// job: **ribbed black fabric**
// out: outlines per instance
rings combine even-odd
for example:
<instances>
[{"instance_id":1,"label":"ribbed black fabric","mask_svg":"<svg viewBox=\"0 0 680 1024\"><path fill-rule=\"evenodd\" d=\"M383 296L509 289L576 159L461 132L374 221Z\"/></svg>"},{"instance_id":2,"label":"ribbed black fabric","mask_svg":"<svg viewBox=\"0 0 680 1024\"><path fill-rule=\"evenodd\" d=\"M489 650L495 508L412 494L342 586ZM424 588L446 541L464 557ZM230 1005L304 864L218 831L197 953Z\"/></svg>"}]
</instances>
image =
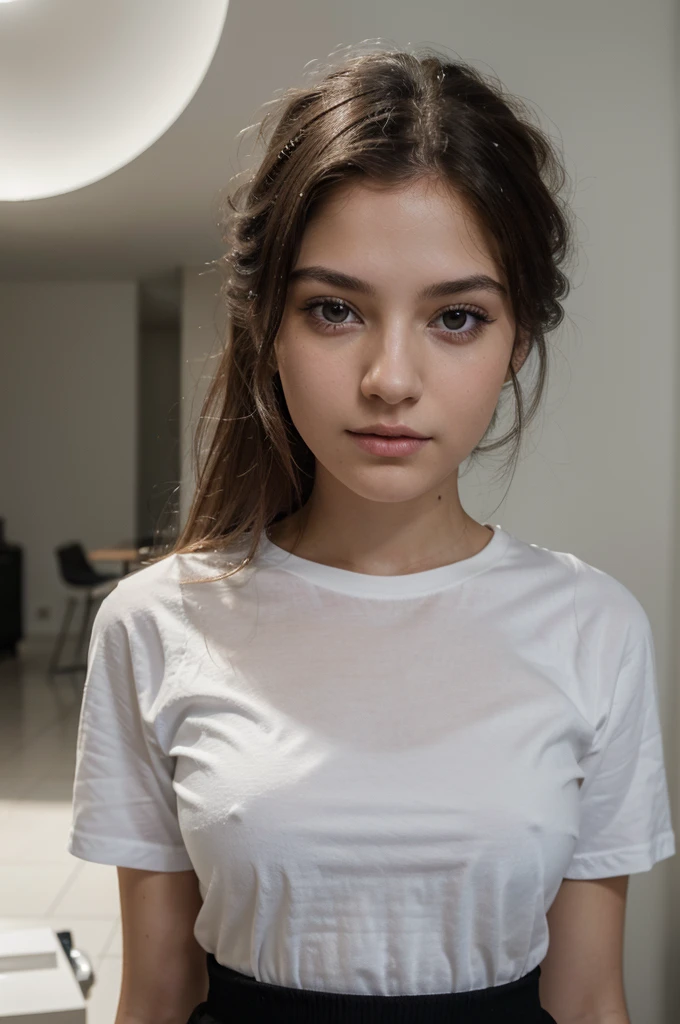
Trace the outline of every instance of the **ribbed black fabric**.
<instances>
[{"instance_id":1,"label":"ribbed black fabric","mask_svg":"<svg viewBox=\"0 0 680 1024\"><path fill-rule=\"evenodd\" d=\"M538 985L540 966L521 978L503 985L461 993L393 996L346 994L290 988L264 983L219 964L212 954L207 954L209 981L208 1000L196 1006L186 1024L319 1024L552 1024L556 1024L553 1017L540 1006Z\"/></svg>"}]
</instances>

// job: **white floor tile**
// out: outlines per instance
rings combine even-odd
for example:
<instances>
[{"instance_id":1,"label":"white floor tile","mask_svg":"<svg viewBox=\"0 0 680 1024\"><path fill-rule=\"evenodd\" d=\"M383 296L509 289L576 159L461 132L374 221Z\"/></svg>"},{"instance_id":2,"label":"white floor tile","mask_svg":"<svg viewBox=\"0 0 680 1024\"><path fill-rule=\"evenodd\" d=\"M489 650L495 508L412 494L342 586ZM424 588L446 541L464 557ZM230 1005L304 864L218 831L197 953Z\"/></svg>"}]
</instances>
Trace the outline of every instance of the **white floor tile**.
<instances>
[{"instance_id":1,"label":"white floor tile","mask_svg":"<svg viewBox=\"0 0 680 1024\"><path fill-rule=\"evenodd\" d=\"M55 905L50 908L50 915L103 918L112 919L120 915L120 905L117 870L115 866L80 861L81 868L69 885L61 894Z\"/></svg>"},{"instance_id":2,"label":"white floor tile","mask_svg":"<svg viewBox=\"0 0 680 1024\"><path fill-rule=\"evenodd\" d=\"M111 956L122 956L123 952L122 937L122 923L120 917L118 917L111 931L106 945L102 951L102 955Z\"/></svg>"},{"instance_id":3,"label":"white floor tile","mask_svg":"<svg viewBox=\"0 0 680 1024\"><path fill-rule=\"evenodd\" d=\"M7 810L2 820L2 841L0 845L0 865L52 864L73 866L77 861L66 849L72 814L71 805L63 802L26 798Z\"/></svg>"},{"instance_id":4,"label":"white floor tile","mask_svg":"<svg viewBox=\"0 0 680 1024\"><path fill-rule=\"evenodd\" d=\"M73 857L70 864L24 864L0 865L0 914L4 917L30 917L43 916L54 913L52 909L56 897L66 889L68 882L73 880L80 869ZM107 916L102 913L82 914L82 916ZM112 911L108 916L116 916Z\"/></svg>"}]
</instances>

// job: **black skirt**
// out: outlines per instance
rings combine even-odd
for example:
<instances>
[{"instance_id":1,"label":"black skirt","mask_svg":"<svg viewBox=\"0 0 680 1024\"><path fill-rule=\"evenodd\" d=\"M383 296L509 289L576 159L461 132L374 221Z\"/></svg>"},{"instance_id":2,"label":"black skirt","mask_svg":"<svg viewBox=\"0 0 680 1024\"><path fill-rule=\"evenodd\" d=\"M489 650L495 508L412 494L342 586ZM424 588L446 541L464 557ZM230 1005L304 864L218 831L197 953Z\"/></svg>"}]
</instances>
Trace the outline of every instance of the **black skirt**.
<instances>
[{"instance_id":1,"label":"black skirt","mask_svg":"<svg viewBox=\"0 0 680 1024\"><path fill-rule=\"evenodd\" d=\"M186 1024L319 1024L552 1024L556 1024L553 1017L540 1006L538 983L541 971L539 966L523 977L503 985L459 993L391 996L337 993L291 988L264 983L222 965L209 953L207 959L209 982L208 999L194 1008Z\"/></svg>"}]
</instances>

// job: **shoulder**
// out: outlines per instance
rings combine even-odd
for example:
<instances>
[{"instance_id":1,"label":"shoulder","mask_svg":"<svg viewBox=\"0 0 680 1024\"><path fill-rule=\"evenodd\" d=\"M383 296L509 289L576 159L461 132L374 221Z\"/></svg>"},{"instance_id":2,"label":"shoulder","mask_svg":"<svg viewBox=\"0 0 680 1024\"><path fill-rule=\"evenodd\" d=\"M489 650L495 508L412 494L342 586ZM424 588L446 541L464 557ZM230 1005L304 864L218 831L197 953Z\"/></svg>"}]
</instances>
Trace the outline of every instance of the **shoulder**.
<instances>
[{"instance_id":1,"label":"shoulder","mask_svg":"<svg viewBox=\"0 0 680 1024\"><path fill-rule=\"evenodd\" d=\"M604 642L612 653L616 650L628 652L637 643L649 637L651 631L648 616L640 600L620 579L571 552L560 551L521 541L515 541L522 563L544 574L546 583L556 586L561 583L572 589L574 617L579 638L587 647L600 647Z\"/></svg>"},{"instance_id":2,"label":"shoulder","mask_svg":"<svg viewBox=\"0 0 680 1024\"><path fill-rule=\"evenodd\" d=\"M93 623L89 656L91 688L95 679L110 674L114 665L119 689L122 677L127 678L130 690L136 689L139 696L149 700L154 699L164 681L168 680L182 660L188 637L180 583L183 575L182 557L173 553L122 578L101 603Z\"/></svg>"},{"instance_id":3,"label":"shoulder","mask_svg":"<svg viewBox=\"0 0 680 1024\"><path fill-rule=\"evenodd\" d=\"M105 620L135 621L153 616L162 617L163 613L175 609L179 598L179 586L181 575L181 556L171 554L120 579L115 587L103 600L100 606L99 616Z\"/></svg>"},{"instance_id":4,"label":"shoulder","mask_svg":"<svg viewBox=\"0 0 680 1024\"><path fill-rule=\"evenodd\" d=\"M618 663L643 641L651 641L651 626L646 612L640 600L621 580L601 569L581 559L576 559L575 612L579 637L582 642L606 656L610 652L612 658L617 658Z\"/></svg>"},{"instance_id":5,"label":"shoulder","mask_svg":"<svg viewBox=\"0 0 680 1024\"><path fill-rule=\"evenodd\" d=\"M223 553L216 551L200 553L172 553L122 578L102 602L98 614L100 625L117 623L140 635L151 629L158 633L172 635L185 629L185 599L191 584L196 584L195 590L210 594L210 589L201 591L201 584L225 578L224 573L234 564L232 555L227 559ZM246 577L247 572L238 575Z\"/></svg>"},{"instance_id":6,"label":"shoulder","mask_svg":"<svg viewBox=\"0 0 680 1024\"><path fill-rule=\"evenodd\" d=\"M177 656L184 648L187 638L187 628L182 591L182 582L186 575L185 556L172 553L122 578L100 604L92 629L93 637L123 644L138 658L166 658L170 655Z\"/></svg>"}]
</instances>

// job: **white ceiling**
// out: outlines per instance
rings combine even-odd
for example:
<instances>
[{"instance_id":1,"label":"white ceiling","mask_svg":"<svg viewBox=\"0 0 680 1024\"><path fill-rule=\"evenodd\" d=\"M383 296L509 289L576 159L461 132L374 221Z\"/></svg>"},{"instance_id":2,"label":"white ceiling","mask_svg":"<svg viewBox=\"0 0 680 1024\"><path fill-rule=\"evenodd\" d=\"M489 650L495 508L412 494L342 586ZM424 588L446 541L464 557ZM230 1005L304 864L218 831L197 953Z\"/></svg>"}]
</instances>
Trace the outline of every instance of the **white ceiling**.
<instances>
[{"instance_id":1,"label":"white ceiling","mask_svg":"<svg viewBox=\"0 0 680 1024\"><path fill-rule=\"evenodd\" d=\"M199 265L217 257L222 249L216 220L219 198L232 175L247 166L255 133L249 133L239 146L238 132L262 117L262 104L274 98L276 91L303 81L305 64L314 59L324 61L333 50L376 35L372 5L353 0L326 5L320 0L231 0L224 33L209 71L193 99L171 128L137 159L100 181L62 196L21 202L0 202L0 279L134 278L162 274L182 265ZM160 14L164 0L144 0L158 4Z\"/></svg>"},{"instance_id":2,"label":"white ceiling","mask_svg":"<svg viewBox=\"0 0 680 1024\"><path fill-rule=\"evenodd\" d=\"M202 0L187 11L187 0L163 0L163 17L159 19L157 4L126 0L95 4L90 0L23 0L14 6L3 3L0 14L0 201L24 201L58 196L99 181L132 161L165 133L191 101L210 66L225 25L228 0Z\"/></svg>"}]
</instances>

